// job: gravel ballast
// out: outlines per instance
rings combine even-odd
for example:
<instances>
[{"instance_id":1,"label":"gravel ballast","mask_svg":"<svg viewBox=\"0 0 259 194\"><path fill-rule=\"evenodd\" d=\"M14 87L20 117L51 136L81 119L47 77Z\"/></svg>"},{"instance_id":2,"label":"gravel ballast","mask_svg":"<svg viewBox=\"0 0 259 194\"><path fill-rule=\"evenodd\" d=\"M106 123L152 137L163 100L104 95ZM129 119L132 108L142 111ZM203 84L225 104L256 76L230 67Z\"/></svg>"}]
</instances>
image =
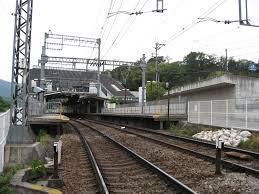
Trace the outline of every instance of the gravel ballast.
<instances>
[{"instance_id":1,"label":"gravel ballast","mask_svg":"<svg viewBox=\"0 0 259 194\"><path fill-rule=\"evenodd\" d=\"M236 173L223 171L223 175L219 177L214 175L215 169L215 165L209 162L199 159L195 157L167 147L159 145L155 143L131 134L126 134L112 128L96 124L91 123L91 126L98 126L97 130L100 130L120 142L134 150L141 155L150 161L154 163L167 172L173 176L199 193L254 193L258 187L259 183L259 179L242 173Z\"/></svg>"}]
</instances>

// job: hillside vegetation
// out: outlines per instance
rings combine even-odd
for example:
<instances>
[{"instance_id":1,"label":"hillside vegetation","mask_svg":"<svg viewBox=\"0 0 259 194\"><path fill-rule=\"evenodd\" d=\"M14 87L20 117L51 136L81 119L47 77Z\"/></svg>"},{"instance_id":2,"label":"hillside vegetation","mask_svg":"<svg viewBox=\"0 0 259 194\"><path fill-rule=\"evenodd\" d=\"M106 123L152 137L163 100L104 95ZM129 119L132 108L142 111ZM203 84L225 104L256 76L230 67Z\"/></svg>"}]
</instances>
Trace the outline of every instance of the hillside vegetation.
<instances>
[{"instance_id":1,"label":"hillside vegetation","mask_svg":"<svg viewBox=\"0 0 259 194\"><path fill-rule=\"evenodd\" d=\"M258 64L256 64L252 61L244 60L236 60L232 58L228 58L228 68L226 64L226 59L223 57L218 57L213 55L209 55L201 52L192 52L184 57L183 61L169 62L165 61L162 57L159 57L159 65L160 81L164 83L160 84L165 88L165 82L170 82L170 88L180 86L197 81L224 74L226 72L239 75L259 76ZM136 65L130 68L130 69L125 66L119 67L111 71L112 77L124 83L125 83L125 75L127 75L127 82L126 87L132 90L138 90L138 87L141 86L141 69L138 63ZM151 81L155 80L156 69L155 64L155 58L151 58L147 63L146 80ZM257 67L257 71L250 71L249 66L254 63ZM152 89L147 88L147 90L152 91ZM155 96L151 95L151 100Z\"/></svg>"},{"instance_id":2,"label":"hillside vegetation","mask_svg":"<svg viewBox=\"0 0 259 194\"><path fill-rule=\"evenodd\" d=\"M5 100L4 99L4 98L0 96L0 112L4 112L10 108L10 102L9 102Z\"/></svg>"}]
</instances>

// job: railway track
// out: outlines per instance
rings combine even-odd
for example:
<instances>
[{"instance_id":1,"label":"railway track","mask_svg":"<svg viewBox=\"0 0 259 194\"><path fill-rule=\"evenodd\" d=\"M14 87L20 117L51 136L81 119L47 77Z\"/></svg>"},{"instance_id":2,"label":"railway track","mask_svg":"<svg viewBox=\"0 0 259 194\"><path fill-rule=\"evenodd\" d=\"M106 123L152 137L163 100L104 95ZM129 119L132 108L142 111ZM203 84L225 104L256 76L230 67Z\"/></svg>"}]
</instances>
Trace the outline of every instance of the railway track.
<instances>
[{"instance_id":1,"label":"railway track","mask_svg":"<svg viewBox=\"0 0 259 194\"><path fill-rule=\"evenodd\" d=\"M109 122L104 121L100 122L100 121L86 119L86 121L91 122L118 130L125 133L130 133L138 136L155 142L161 145L168 146L173 148L206 160L213 162L215 161L215 145L209 142L205 142L197 140L191 138L175 136L170 134L166 134L150 130L126 125L125 130L120 127L124 125L119 125ZM253 152L232 147L226 147L225 150L230 151L238 152L247 155L251 157L251 161L246 161L233 158L229 158L223 157L222 161L222 165L226 168L230 169L234 171L238 171L248 173L259 177L259 153Z\"/></svg>"},{"instance_id":2,"label":"railway track","mask_svg":"<svg viewBox=\"0 0 259 194\"><path fill-rule=\"evenodd\" d=\"M196 193L173 177L169 175L150 162L146 160L128 148L119 143L110 137L99 131L95 127L88 126L83 123L76 121L70 121L70 125L76 130L79 135L84 148L90 157L98 184L100 193Z\"/></svg>"}]
</instances>

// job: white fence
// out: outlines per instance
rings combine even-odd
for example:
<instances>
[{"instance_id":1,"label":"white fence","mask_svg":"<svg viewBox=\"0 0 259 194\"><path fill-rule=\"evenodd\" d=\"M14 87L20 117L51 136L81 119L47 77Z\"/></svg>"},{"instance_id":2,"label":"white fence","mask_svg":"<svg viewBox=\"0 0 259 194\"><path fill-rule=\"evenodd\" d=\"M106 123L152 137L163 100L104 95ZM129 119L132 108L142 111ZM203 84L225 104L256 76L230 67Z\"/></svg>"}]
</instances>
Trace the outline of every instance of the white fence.
<instances>
[{"instance_id":1,"label":"white fence","mask_svg":"<svg viewBox=\"0 0 259 194\"><path fill-rule=\"evenodd\" d=\"M0 172L4 171L3 170L4 162L4 149L6 142L9 129L10 125L10 110L7 111L7 112L0 114Z\"/></svg>"},{"instance_id":2,"label":"white fence","mask_svg":"<svg viewBox=\"0 0 259 194\"><path fill-rule=\"evenodd\" d=\"M144 114L149 115L167 115L168 113L168 109L167 100L160 100L162 101L157 101L147 102L145 106L144 107ZM123 115L131 114L138 115L142 114L141 109L142 109L141 104L136 103L134 104L125 105L114 108L104 108L102 109L102 113L106 113L106 114L110 113L115 114L125 114ZM181 102L177 103L173 102L175 103L170 103L169 108L169 114L172 115L179 115L186 114L186 104L185 102Z\"/></svg>"},{"instance_id":3,"label":"white fence","mask_svg":"<svg viewBox=\"0 0 259 194\"><path fill-rule=\"evenodd\" d=\"M254 130L259 130L259 98L242 98L238 99L215 100L207 101L192 101L188 102L188 122L197 124L201 124L213 126L232 128L236 128Z\"/></svg>"}]
</instances>

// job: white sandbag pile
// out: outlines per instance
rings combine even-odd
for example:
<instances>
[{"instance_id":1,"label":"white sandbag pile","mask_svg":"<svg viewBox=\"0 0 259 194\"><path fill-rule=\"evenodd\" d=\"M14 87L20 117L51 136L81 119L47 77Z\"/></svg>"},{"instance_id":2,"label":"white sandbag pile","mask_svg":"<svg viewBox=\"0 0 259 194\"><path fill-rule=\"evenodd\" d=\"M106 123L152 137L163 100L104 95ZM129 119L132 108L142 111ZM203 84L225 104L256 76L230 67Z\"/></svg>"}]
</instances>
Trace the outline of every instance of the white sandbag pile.
<instances>
[{"instance_id":1,"label":"white sandbag pile","mask_svg":"<svg viewBox=\"0 0 259 194\"><path fill-rule=\"evenodd\" d=\"M219 140L223 141L225 145L237 147L240 143L242 141L247 141L252 134L248 131L243 131L232 129L231 130L225 129L223 127L223 129L216 131L201 131L201 132L194 135L192 137L199 139L210 141L216 141L217 137L219 137Z\"/></svg>"}]
</instances>

